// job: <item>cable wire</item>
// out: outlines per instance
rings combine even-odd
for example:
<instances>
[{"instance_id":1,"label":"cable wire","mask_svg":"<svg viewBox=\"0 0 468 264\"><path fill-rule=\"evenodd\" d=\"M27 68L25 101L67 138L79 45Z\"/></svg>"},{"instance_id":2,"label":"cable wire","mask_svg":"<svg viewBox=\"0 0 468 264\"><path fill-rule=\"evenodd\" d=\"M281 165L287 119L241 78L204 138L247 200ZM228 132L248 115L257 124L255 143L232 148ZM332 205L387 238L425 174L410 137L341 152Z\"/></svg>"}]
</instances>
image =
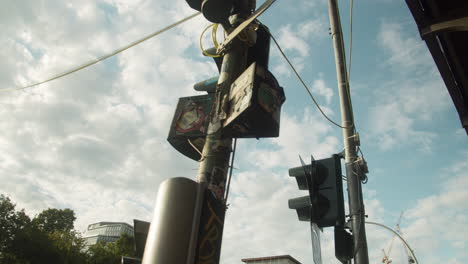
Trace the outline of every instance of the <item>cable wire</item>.
<instances>
[{"instance_id":1,"label":"cable wire","mask_svg":"<svg viewBox=\"0 0 468 264\"><path fill-rule=\"evenodd\" d=\"M334 125L343 129L348 128L350 128L354 125L349 126L345 126L345 127L340 125L328 117L323 111L312 94L310 90L306 84L288 58L281 48L279 44L272 34L270 32L270 35L278 49L289 65L295 74L296 76L302 84L305 89L316 106L322 115L330 122Z\"/></svg>"},{"instance_id":2,"label":"cable wire","mask_svg":"<svg viewBox=\"0 0 468 264\"><path fill-rule=\"evenodd\" d=\"M234 161L236 149L237 142L237 138L234 138L233 149L233 154L231 159L231 163L229 175L226 190L226 194L224 199L225 201L225 208L227 208L227 201L229 193L231 178L232 178L232 174L234 167Z\"/></svg>"},{"instance_id":3,"label":"cable wire","mask_svg":"<svg viewBox=\"0 0 468 264\"><path fill-rule=\"evenodd\" d=\"M201 151L193 144L189 138L187 138L187 140L191 147L198 153L199 153L202 158L203 156L203 155ZM201 162L201 159L200 160Z\"/></svg>"},{"instance_id":4,"label":"cable wire","mask_svg":"<svg viewBox=\"0 0 468 264\"><path fill-rule=\"evenodd\" d=\"M200 36L199 43L202 54L209 57L216 58L221 57L221 55L217 54L211 54L206 51L203 47L202 40L203 40L203 36L208 29L211 28L212 28L212 39L216 49L217 49L218 44L216 38L216 31L218 26L217 25L219 24L212 24L208 26L202 31L202 32Z\"/></svg>"},{"instance_id":5,"label":"cable wire","mask_svg":"<svg viewBox=\"0 0 468 264\"><path fill-rule=\"evenodd\" d=\"M350 30L349 49L349 53L348 72L348 83L350 80L351 73L352 57L352 50L353 32L353 6L354 0L350 0Z\"/></svg>"},{"instance_id":6,"label":"cable wire","mask_svg":"<svg viewBox=\"0 0 468 264\"><path fill-rule=\"evenodd\" d=\"M352 126L354 127L354 133L356 133L357 129L355 125L354 114L353 105L352 105L350 89L350 76L351 72L352 56L352 43L353 37L352 39L353 33L353 12L354 0L350 0L350 30L349 51L349 60L348 64L347 81L346 90L347 88L348 99L351 111L351 114L353 122ZM342 45L343 49L343 54L345 54L344 46L344 42ZM343 43L343 37L342 39L341 37L342 41Z\"/></svg>"},{"instance_id":7,"label":"cable wire","mask_svg":"<svg viewBox=\"0 0 468 264\"><path fill-rule=\"evenodd\" d=\"M60 74L51 77L43 81L38 82L27 85L27 86L11 88L0 89L0 93L1 92L16 90L22 90L46 83L60 78L71 74L78 71L82 70L95 64L118 54L143 42L158 35L171 29L191 19L201 14L199 11L170 25L149 35L142 38L116 50L106 55L100 57L77 67Z\"/></svg>"},{"instance_id":8,"label":"cable wire","mask_svg":"<svg viewBox=\"0 0 468 264\"><path fill-rule=\"evenodd\" d=\"M215 49L218 49L219 44L217 40L217 31L219 24L217 23L215 24L214 25L212 31L212 39Z\"/></svg>"}]
</instances>

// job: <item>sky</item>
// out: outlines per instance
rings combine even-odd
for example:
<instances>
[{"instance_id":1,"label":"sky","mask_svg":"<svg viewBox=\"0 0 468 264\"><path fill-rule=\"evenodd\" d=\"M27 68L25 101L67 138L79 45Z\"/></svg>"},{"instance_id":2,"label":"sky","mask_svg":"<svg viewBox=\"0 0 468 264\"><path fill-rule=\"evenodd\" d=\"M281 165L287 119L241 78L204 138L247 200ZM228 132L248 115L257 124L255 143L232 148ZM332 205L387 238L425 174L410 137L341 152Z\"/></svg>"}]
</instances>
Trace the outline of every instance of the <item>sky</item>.
<instances>
[{"instance_id":1,"label":"sky","mask_svg":"<svg viewBox=\"0 0 468 264\"><path fill-rule=\"evenodd\" d=\"M134 219L150 221L159 184L170 177L196 178L198 164L174 150L166 140L178 98L201 94L191 89L194 83L218 75L213 61L201 54L198 44L200 33L209 23L201 15L189 22L94 66L52 82L20 91L0 91L0 193L5 194L32 216L48 208L72 208L77 215L76 228L83 232L89 224L101 221L123 221L131 224ZM420 38L414 21L404 1L388 0L355 0L354 4L351 76L351 91L356 126L361 138L361 149L369 165L368 183L363 186L367 220L395 227L402 212L401 230L421 263L468 263L467 243L468 233L468 136L462 128L450 97L424 42ZM288 175L288 168L300 166L298 155L320 159L343 151L342 132L322 117L275 47L270 48L270 69L284 88L287 98L282 110L279 138L239 140L223 239L221 263L240 263L242 258L289 254L303 263L312 263L310 228L306 222L299 222L295 211L288 209L288 199L305 195ZM185 1L65 0L4 1L0 10L0 89L24 86L47 78L110 52L193 13ZM278 1L259 18L270 30L294 64L327 114L334 120L341 121L332 41L329 32L327 0ZM393 236L383 228L367 225L366 229L370 263L381 263L382 249L389 250ZM333 231L325 228L322 238L323 263L339 263L334 257ZM350 46L349 1L339 0L346 47ZM390 256L394 263L408 263L401 242L394 240Z\"/></svg>"}]
</instances>

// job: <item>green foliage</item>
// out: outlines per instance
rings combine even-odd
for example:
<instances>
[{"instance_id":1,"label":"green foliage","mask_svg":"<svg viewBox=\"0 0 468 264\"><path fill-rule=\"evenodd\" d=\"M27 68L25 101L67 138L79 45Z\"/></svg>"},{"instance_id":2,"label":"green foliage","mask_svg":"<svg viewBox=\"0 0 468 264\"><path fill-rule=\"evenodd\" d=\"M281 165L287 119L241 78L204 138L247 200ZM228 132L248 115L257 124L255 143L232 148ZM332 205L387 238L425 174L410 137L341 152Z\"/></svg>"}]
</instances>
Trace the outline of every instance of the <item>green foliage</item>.
<instances>
[{"instance_id":1,"label":"green foliage","mask_svg":"<svg viewBox=\"0 0 468 264\"><path fill-rule=\"evenodd\" d=\"M27 228L30 224L31 220L24 212L24 210L18 211L15 210L16 205L11 202L11 200L3 195L0 195L0 263L15 263L10 261L16 259L14 252L17 242L25 237L27 233Z\"/></svg>"},{"instance_id":2,"label":"green foliage","mask_svg":"<svg viewBox=\"0 0 468 264\"><path fill-rule=\"evenodd\" d=\"M120 263L121 256L135 256L133 237L125 234L116 241L112 243L99 243L90 247L86 253L84 242L80 235L74 228L74 222L76 218L74 211L70 209L58 209L50 208L43 211L31 220L23 210L18 211L15 209L16 205L6 196L0 194L0 264L116 264Z\"/></svg>"},{"instance_id":3,"label":"green foliage","mask_svg":"<svg viewBox=\"0 0 468 264\"><path fill-rule=\"evenodd\" d=\"M72 230L67 232L68 231L59 230L61 231L54 231L51 233L49 233L49 238L54 247L57 251L59 253L57 257L61 261L58 263L71 264L78 264L85 263L87 259L87 256L84 252L84 241L81 237L76 231Z\"/></svg>"},{"instance_id":4,"label":"green foliage","mask_svg":"<svg viewBox=\"0 0 468 264\"><path fill-rule=\"evenodd\" d=\"M69 232L74 229L74 222L76 219L74 212L70 209L58 209L50 208L43 211L33 219L32 223L37 226L41 230L50 233L57 231Z\"/></svg>"},{"instance_id":5,"label":"green foliage","mask_svg":"<svg viewBox=\"0 0 468 264\"><path fill-rule=\"evenodd\" d=\"M118 253L123 256L134 257L136 256L135 248L135 244L134 237L131 236L127 234L123 234L115 243L115 245L117 249L117 253Z\"/></svg>"},{"instance_id":6,"label":"green foliage","mask_svg":"<svg viewBox=\"0 0 468 264\"><path fill-rule=\"evenodd\" d=\"M51 263L59 263L58 260L59 253L52 243L47 233L45 233L35 228L31 224L22 230L22 232L18 233L9 252L12 255L17 259L17 263L29 263L33 264L38 263L47 263L48 260L50 264Z\"/></svg>"},{"instance_id":7,"label":"green foliage","mask_svg":"<svg viewBox=\"0 0 468 264\"><path fill-rule=\"evenodd\" d=\"M128 256L132 257L135 256L134 242L134 238L127 234L123 234L116 242L108 243L100 242L90 247L88 251L89 257L88 264L118 264L121 260L121 256Z\"/></svg>"}]
</instances>

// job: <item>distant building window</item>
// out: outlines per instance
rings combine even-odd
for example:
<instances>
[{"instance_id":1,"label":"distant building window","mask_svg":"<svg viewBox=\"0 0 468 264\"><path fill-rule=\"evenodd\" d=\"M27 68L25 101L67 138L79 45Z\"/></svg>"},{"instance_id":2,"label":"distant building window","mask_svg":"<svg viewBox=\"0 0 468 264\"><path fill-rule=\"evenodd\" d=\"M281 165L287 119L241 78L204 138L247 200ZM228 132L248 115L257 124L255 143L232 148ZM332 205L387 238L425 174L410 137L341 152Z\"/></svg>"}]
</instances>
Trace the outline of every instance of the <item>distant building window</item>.
<instances>
[{"instance_id":1,"label":"distant building window","mask_svg":"<svg viewBox=\"0 0 468 264\"><path fill-rule=\"evenodd\" d=\"M133 237L133 227L125 223L119 222L101 222L88 225L88 228L83 237L84 238L86 247L88 248L93 245L100 241L107 242L113 242L117 240L121 236L125 233Z\"/></svg>"}]
</instances>

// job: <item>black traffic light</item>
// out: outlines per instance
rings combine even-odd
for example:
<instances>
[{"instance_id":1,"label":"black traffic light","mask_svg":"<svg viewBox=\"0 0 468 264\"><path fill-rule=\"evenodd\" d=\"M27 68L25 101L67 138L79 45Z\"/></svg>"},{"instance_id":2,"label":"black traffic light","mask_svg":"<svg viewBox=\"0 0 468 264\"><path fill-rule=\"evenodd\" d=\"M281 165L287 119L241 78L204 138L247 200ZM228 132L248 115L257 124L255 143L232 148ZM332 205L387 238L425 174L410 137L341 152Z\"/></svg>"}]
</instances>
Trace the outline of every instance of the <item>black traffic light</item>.
<instances>
[{"instance_id":1,"label":"black traffic light","mask_svg":"<svg viewBox=\"0 0 468 264\"><path fill-rule=\"evenodd\" d=\"M190 7L198 11L201 11L206 19L214 23L220 23L227 22L228 18L231 14L234 7L234 0L186 0Z\"/></svg>"},{"instance_id":2,"label":"black traffic light","mask_svg":"<svg viewBox=\"0 0 468 264\"><path fill-rule=\"evenodd\" d=\"M344 205L340 156L336 154L330 158L319 160L312 160L311 164L289 169L289 175L296 178L300 190L309 190L309 195L303 197L293 198L288 201L290 209L296 209L300 221L308 221L316 223L320 227L343 226L345 220L344 211Z\"/></svg>"}]
</instances>

